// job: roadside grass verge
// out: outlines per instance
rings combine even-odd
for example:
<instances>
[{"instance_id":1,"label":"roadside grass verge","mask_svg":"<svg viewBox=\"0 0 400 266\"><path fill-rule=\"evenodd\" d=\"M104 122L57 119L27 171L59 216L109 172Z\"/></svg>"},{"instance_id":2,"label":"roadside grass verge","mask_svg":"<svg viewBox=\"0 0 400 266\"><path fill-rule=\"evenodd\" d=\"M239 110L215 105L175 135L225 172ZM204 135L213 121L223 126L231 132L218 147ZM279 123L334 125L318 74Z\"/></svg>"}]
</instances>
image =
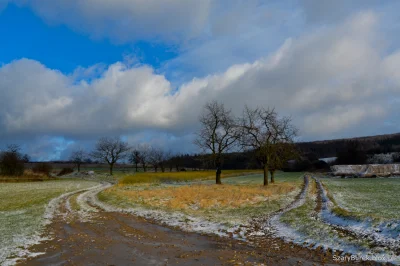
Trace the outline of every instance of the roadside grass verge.
<instances>
[{"instance_id":1,"label":"roadside grass verge","mask_svg":"<svg viewBox=\"0 0 400 266\"><path fill-rule=\"evenodd\" d=\"M2 265L7 257L18 256L19 251L18 247L23 247L28 244L32 237L40 231L46 207L50 200L68 192L69 192L94 186L98 183L78 180L54 180L54 181L19 183L6 183L0 184L0 265Z\"/></svg>"},{"instance_id":2,"label":"roadside grass verge","mask_svg":"<svg viewBox=\"0 0 400 266\"><path fill-rule=\"evenodd\" d=\"M119 184L125 185L136 184L151 183L174 182L187 182L195 180L206 179L211 179L215 178L215 171L188 171L186 172L145 172L136 173L132 175L126 175L121 177ZM261 173L261 170L224 170L221 177L224 178L235 176L240 176L246 174L253 174Z\"/></svg>"},{"instance_id":3,"label":"roadside grass verge","mask_svg":"<svg viewBox=\"0 0 400 266\"><path fill-rule=\"evenodd\" d=\"M331 210L337 215L359 219L371 218L377 222L395 220L400 220L400 178L378 178L370 179L354 178L350 179L328 178L321 179L324 186L328 191L328 195L334 204L335 205Z\"/></svg>"}]
</instances>

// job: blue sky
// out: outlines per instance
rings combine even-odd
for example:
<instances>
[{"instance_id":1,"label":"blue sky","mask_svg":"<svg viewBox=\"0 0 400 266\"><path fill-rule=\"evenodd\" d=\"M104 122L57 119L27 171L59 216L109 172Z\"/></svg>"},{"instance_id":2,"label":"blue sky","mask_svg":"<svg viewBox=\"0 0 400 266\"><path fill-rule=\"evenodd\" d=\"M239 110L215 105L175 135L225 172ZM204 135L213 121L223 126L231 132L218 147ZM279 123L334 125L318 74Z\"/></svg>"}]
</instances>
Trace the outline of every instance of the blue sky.
<instances>
[{"instance_id":1,"label":"blue sky","mask_svg":"<svg viewBox=\"0 0 400 266\"><path fill-rule=\"evenodd\" d=\"M161 63L176 56L173 45L165 45L161 43L153 43L150 41L138 41L134 43L126 43L118 44L114 43L108 39L95 39L91 38L86 34L78 34L64 25L48 25L29 8L24 6L20 8L13 4L9 4L5 10L0 14L0 36L2 36L0 55L0 61L4 64L20 58L27 58L39 61L48 67L53 69L57 69L65 73L71 73L75 70L77 66L86 67L101 63L108 64L123 60L125 56L135 56L142 63L152 65L157 68L160 67Z\"/></svg>"},{"instance_id":2,"label":"blue sky","mask_svg":"<svg viewBox=\"0 0 400 266\"><path fill-rule=\"evenodd\" d=\"M197 152L193 144L194 133L198 128L197 118L206 102L217 98L238 115L246 104L252 106L274 107L282 115L291 115L302 140L313 140L399 132L398 102L400 91L400 31L399 1L355 0L298 0L276 1L252 0L186 0L113 1L93 0L72 1L64 0L0 0L0 149L11 143L18 143L37 160L67 158L71 151L77 148L91 149L97 138L104 136L123 136L133 145L144 143L182 152Z\"/></svg>"}]
</instances>

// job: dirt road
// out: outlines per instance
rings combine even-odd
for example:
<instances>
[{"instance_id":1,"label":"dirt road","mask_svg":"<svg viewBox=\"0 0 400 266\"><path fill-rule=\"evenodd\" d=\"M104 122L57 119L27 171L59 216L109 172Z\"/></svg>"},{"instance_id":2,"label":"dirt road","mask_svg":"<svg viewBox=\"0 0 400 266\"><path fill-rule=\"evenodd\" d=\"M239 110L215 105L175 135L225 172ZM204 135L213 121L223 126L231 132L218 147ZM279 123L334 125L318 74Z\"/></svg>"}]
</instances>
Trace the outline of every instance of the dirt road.
<instances>
[{"instance_id":1,"label":"dirt road","mask_svg":"<svg viewBox=\"0 0 400 266\"><path fill-rule=\"evenodd\" d=\"M264 236L252 239L252 247L247 243L231 239L184 232L177 229L159 225L151 221L128 214L100 211L91 215L90 219L82 219L82 213L72 211L69 197L60 206L60 211L48 229L53 239L32 247L31 251L45 254L24 261L20 261L18 265L335 265L332 254L326 253L321 250L313 250L286 243L279 239Z\"/></svg>"}]
</instances>

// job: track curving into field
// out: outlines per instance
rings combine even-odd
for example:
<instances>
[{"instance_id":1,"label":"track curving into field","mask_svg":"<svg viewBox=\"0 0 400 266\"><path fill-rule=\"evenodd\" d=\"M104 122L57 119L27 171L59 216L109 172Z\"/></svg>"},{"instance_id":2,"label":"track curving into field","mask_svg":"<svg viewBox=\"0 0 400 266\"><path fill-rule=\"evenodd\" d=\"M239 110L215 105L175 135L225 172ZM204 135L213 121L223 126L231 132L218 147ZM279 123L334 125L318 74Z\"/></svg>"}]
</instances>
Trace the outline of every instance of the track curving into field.
<instances>
[{"instance_id":1,"label":"track curving into field","mask_svg":"<svg viewBox=\"0 0 400 266\"><path fill-rule=\"evenodd\" d=\"M309 181L310 177L308 175L304 175L304 181L303 186L301 191L294 201L287 206L265 217L261 217L257 222L263 224L262 227L264 231L265 231L267 235L273 235L285 239L291 239L299 237L298 233L293 229L280 221L280 219L283 214L301 206L305 203L306 198L309 187Z\"/></svg>"},{"instance_id":2,"label":"track curving into field","mask_svg":"<svg viewBox=\"0 0 400 266\"><path fill-rule=\"evenodd\" d=\"M367 242L371 249L380 251L384 249L393 252L393 255L400 256L400 234L397 228L391 228L386 226L385 224L375 225L369 220L359 220L349 217L344 217L337 215L331 210L331 206L335 206L328 196L327 191L318 177L312 176L317 185L319 202L320 207L319 214L321 221L340 231L344 232L344 233Z\"/></svg>"},{"instance_id":3,"label":"track curving into field","mask_svg":"<svg viewBox=\"0 0 400 266\"><path fill-rule=\"evenodd\" d=\"M344 222L343 218L334 216L329 207L330 203L326 191L317 177L305 174L303 187L301 191L293 202L286 207L272 214L254 219L252 227L252 234L267 237L277 237L290 244L293 243L300 246L309 248L313 250L318 249L322 249L329 253L338 257L357 255L365 257L372 254L377 257L382 254L386 254L385 258L395 258L399 251L398 247L399 239L376 237L376 233L383 235L381 231L370 229L371 235L367 235L366 231L356 228L343 226ZM312 227L308 230L319 232L323 231L323 235L301 233L292 226L281 221L282 216L289 212L303 206L310 198L315 204L315 210L308 213L309 217L316 221L317 228L312 225L303 224L299 227ZM316 186L316 197L309 197L310 184L313 180L313 186ZM363 261L362 264L381 265L377 262L367 261ZM389 250L389 253L382 253L382 247L386 247L386 251ZM341 220L340 226L334 223ZM390 262L383 265L393 265ZM348 225L350 221L346 221Z\"/></svg>"},{"instance_id":4,"label":"track curving into field","mask_svg":"<svg viewBox=\"0 0 400 266\"><path fill-rule=\"evenodd\" d=\"M106 211L100 207L96 196L99 192L111 186L111 184L104 183L98 186L88 190L68 194L59 200L57 209L52 218L52 223L48 225L48 234L51 239L34 246L29 250L33 253L42 254L36 257L19 261L18 265L167 265L171 264L188 265L325 265L327 261L334 265L331 255L321 250L312 250L285 242L281 239L274 237L264 236L258 241L252 241L249 237L248 242L234 239L232 233L225 237L184 231L177 227L160 225L160 220L140 217L131 213L116 211ZM295 208L302 201L301 197L285 209ZM302 189L306 190L308 185Z\"/></svg>"}]
</instances>

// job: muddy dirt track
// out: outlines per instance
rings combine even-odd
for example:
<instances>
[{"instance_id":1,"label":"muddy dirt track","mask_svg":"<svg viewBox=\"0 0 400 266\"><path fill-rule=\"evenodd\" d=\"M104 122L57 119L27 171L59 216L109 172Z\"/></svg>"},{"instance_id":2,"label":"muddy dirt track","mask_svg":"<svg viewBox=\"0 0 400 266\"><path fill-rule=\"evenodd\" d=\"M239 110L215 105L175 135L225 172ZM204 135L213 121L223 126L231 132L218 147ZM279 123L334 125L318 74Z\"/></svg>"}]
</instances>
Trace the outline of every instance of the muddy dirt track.
<instances>
[{"instance_id":1,"label":"muddy dirt track","mask_svg":"<svg viewBox=\"0 0 400 266\"><path fill-rule=\"evenodd\" d=\"M279 239L267 236L255 237L249 241L251 244L232 239L184 232L177 229L159 225L151 221L128 214L100 211L92 215L89 220L82 220L80 216L71 212L68 197L60 206L60 212L47 230L53 239L32 247L31 252L39 252L44 254L18 263L18 265L336 265L333 259L333 255L319 250L312 250L292 244L286 243ZM360 263L356 265L378 265L374 263Z\"/></svg>"}]
</instances>

